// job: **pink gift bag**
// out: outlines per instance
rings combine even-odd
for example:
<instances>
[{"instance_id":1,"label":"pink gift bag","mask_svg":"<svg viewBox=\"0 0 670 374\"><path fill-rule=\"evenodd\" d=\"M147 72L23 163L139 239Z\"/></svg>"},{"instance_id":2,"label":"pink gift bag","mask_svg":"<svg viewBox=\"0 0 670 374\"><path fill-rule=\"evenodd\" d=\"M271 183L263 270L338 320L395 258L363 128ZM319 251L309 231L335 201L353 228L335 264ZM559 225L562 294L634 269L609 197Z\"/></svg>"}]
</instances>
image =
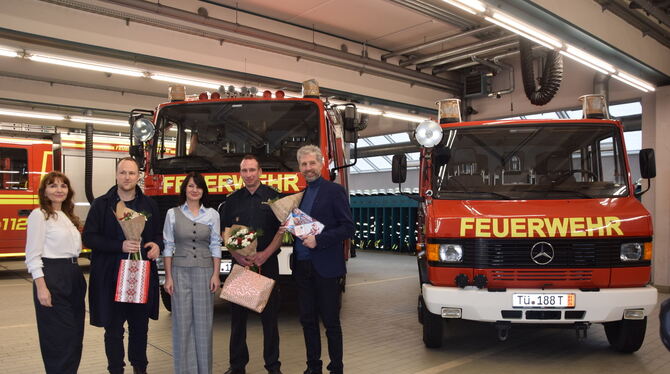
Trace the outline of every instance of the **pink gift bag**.
<instances>
[{"instance_id":1,"label":"pink gift bag","mask_svg":"<svg viewBox=\"0 0 670 374\"><path fill-rule=\"evenodd\" d=\"M275 283L273 279L266 277L239 265L235 264L224 283L220 296L221 298L245 307L261 314L268 301Z\"/></svg>"}]
</instances>

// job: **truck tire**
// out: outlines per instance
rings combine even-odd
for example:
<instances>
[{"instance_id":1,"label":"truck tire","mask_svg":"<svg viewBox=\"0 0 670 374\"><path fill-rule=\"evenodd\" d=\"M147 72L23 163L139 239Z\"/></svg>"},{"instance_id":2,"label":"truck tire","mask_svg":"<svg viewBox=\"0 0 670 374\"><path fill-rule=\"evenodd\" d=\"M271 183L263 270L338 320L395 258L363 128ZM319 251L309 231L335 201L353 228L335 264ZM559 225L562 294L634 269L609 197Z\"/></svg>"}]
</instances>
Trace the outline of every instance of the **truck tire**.
<instances>
[{"instance_id":1,"label":"truck tire","mask_svg":"<svg viewBox=\"0 0 670 374\"><path fill-rule=\"evenodd\" d=\"M442 346L443 328L443 324L444 322L440 316L432 313L424 306L423 308L423 339L424 343L427 348L439 348Z\"/></svg>"},{"instance_id":2,"label":"truck tire","mask_svg":"<svg viewBox=\"0 0 670 374\"><path fill-rule=\"evenodd\" d=\"M171 295L166 292L163 286L160 286L160 293L163 304L168 311L171 312Z\"/></svg>"},{"instance_id":3,"label":"truck tire","mask_svg":"<svg viewBox=\"0 0 670 374\"><path fill-rule=\"evenodd\" d=\"M613 349L619 352L626 353L631 353L637 351L641 346L644 340L646 329L647 319L646 317L642 320L624 320L604 323L605 330L608 341Z\"/></svg>"}]
</instances>

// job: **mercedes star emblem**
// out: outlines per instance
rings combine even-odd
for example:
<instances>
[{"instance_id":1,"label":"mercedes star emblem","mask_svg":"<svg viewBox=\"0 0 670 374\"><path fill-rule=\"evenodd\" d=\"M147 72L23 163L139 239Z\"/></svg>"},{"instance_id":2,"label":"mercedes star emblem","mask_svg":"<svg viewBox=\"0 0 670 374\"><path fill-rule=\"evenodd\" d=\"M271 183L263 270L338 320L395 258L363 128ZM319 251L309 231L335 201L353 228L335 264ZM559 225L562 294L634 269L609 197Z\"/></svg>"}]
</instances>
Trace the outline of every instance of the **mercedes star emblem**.
<instances>
[{"instance_id":1,"label":"mercedes star emblem","mask_svg":"<svg viewBox=\"0 0 670 374\"><path fill-rule=\"evenodd\" d=\"M536 242L531 249L530 253L530 257L532 261L539 265L547 265L553 260L555 255L553 246L547 242Z\"/></svg>"}]
</instances>

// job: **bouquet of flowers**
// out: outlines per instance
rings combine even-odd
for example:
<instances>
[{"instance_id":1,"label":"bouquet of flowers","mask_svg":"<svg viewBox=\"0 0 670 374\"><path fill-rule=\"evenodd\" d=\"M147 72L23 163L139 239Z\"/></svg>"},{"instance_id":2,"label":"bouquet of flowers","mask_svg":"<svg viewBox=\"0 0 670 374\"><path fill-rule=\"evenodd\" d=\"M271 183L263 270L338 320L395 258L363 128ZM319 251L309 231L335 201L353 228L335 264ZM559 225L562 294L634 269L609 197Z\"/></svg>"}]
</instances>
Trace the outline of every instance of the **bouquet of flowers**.
<instances>
[{"instance_id":1,"label":"bouquet of flowers","mask_svg":"<svg viewBox=\"0 0 670 374\"><path fill-rule=\"evenodd\" d=\"M129 254L128 259L122 259L118 271L116 288L114 300L118 302L133 303L144 304L148 302L148 296L150 273L150 265L149 261L143 260L141 252ZM126 207L124 201L119 201L116 207L115 215L127 240L132 240L141 241L141 235L147 220L147 214L137 212Z\"/></svg>"},{"instance_id":2,"label":"bouquet of flowers","mask_svg":"<svg viewBox=\"0 0 670 374\"><path fill-rule=\"evenodd\" d=\"M248 256L256 253L257 243L257 238L263 235L262 230L257 230L241 225L233 225L230 232L230 236L225 239L225 245L227 249L234 251L244 256Z\"/></svg>"},{"instance_id":3,"label":"bouquet of flowers","mask_svg":"<svg viewBox=\"0 0 670 374\"><path fill-rule=\"evenodd\" d=\"M147 220L147 214L138 212L126 207L124 201L119 201L117 204L115 213L126 239L131 240L141 241L141 236ZM139 253L133 253L131 259L141 259Z\"/></svg>"},{"instance_id":4,"label":"bouquet of flowers","mask_svg":"<svg viewBox=\"0 0 670 374\"><path fill-rule=\"evenodd\" d=\"M269 205L276 217L280 222L284 222L287 218L293 209L298 207L303 196L304 192L300 192L295 194L272 200L265 203Z\"/></svg>"}]
</instances>

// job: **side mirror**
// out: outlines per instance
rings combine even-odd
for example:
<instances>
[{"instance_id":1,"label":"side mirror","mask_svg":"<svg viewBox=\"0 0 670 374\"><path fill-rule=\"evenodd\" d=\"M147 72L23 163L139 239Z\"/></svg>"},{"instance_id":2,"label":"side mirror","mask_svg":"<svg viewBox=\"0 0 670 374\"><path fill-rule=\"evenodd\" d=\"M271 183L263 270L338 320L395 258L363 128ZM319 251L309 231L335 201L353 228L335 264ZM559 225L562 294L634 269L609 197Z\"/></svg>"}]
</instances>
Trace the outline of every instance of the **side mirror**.
<instances>
[{"instance_id":1,"label":"side mirror","mask_svg":"<svg viewBox=\"0 0 670 374\"><path fill-rule=\"evenodd\" d=\"M350 131L355 131L356 129L356 120L357 112L356 108L352 105L347 105L345 108L343 121L344 129Z\"/></svg>"},{"instance_id":2,"label":"side mirror","mask_svg":"<svg viewBox=\"0 0 670 374\"><path fill-rule=\"evenodd\" d=\"M129 155L135 159L141 167L140 169L143 169L144 161L145 161L144 152L144 148L142 144L142 143L138 144L132 145L129 148Z\"/></svg>"},{"instance_id":3,"label":"side mirror","mask_svg":"<svg viewBox=\"0 0 670 374\"><path fill-rule=\"evenodd\" d=\"M392 162L392 183L403 183L406 181L407 169L407 162L406 157L404 153L398 154L393 155Z\"/></svg>"},{"instance_id":4,"label":"side mirror","mask_svg":"<svg viewBox=\"0 0 670 374\"><path fill-rule=\"evenodd\" d=\"M654 150L650 148L646 148L639 151L639 157L641 177L647 179L654 178L656 175L655 159L655 155Z\"/></svg>"}]
</instances>

